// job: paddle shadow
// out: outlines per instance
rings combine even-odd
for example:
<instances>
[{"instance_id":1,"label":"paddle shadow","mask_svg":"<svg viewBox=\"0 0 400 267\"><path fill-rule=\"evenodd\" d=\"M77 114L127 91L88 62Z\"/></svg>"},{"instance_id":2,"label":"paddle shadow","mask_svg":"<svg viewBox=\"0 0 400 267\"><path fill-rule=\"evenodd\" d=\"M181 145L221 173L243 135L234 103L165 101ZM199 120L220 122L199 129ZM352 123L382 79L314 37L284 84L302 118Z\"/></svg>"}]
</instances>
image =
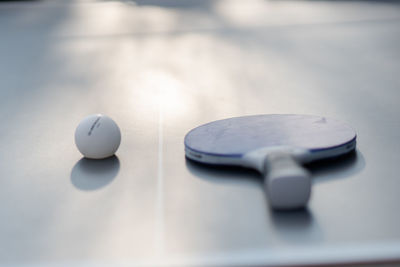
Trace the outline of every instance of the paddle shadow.
<instances>
[{"instance_id":1,"label":"paddle shadow","mask_svg":"<svg viewBox=\"0 0 400 267\"><path fill-rule=\"evenodd\" d=\"M268 219L280 238L287 242L295 244L306 242L321 242L323 239L323 232L318 223L308 208L286 211L276 211L270 208L268 204L267 196L265 195L266 208L268 211ZM334 179L342 179L351 177L360 172L365 168L365 161L361 151L355 150L352 152L335 158L322 160L305 165L306 168L310 171L313 178L313 183L329 182ZM254 170L238 167L209 165L198 163L186 158L186 166L190 172L196 177L209 182L221 184L222 183L252 183L263 188L263 179L261 174Z\"/></svg>"},{"instance_id":2,"label":"paddle shadow","mask_svg":"<svg viewBox=\"0 0 400 267\"><path fill-rule=\"evenodd\" d=\"M195 0L141 0L119 0L120 2L127 3L127 4L131 3L138 6L153 6L162 8L181 9L194 9L201 10L210 11L212 10L214 5L218 0L199 0L201 1ZM101 0L104 1L112 1L110 0ZM116 1L118 0L113 0Z\"/></svg>"},{"instance_id":3,"label":"paddle shadow","mask_svg":"<svg viewBox=\"0 0 400 267\"><path fill-rule=\"evenodd\" d=\"M78 161L73 168L70 175L71 183L78 189L85 191L91 191L100 189L111 183L117 175L119 171L120 167L120 162L117 156L113 156L105 159L98 160L83 158Z\"/></svg>"},{"instance_id":4,"label":"paddle shadow","mask_svg":"<svg viewBox=\"0 0 400 267\"><path fill-rule=\"evenodd\" d=\"M311 173L312 178L314 183L327 182L334 179L339 179L351 177L360 172L364 169L366 164L365 159L361 152L356 149L349 153L333 158L321 160L307 164L304 167L308 169Z\"/></svg>"},{"instance_id":5,"label":"paddle shadow","mask_svg":"<svg viewBox=\"0 0 400 267\"><path fill-rule=\"evenodd\" d=\"M279 238L287 242L294 244L301 244L313 242L317 243L323 241L323 233L318 223L308 208L303 209L287 211L275 211L271 209L268 211L270 212L268 218L270 221L273 228L279 236Z\"/></svg>"},{"instance_id":6,"label":"paddle shadow","mask_svg":"<svg viewBox=\"0 0 400 267\"><path fill-rule=\"evenodd\" d=\"M357 149L349 153L334 158L321 160L307 164L304 167L310 171L313 178L313 183L327 182L332 179L346 178L357 174L365 168L365 160L361 152ZM250 182L263 184L262 175L257 171L251 169L235 166L211 165L197 162L185 157L187 169L196 177L214 183L237 183Z\"/></svg>"},{"instance_id":7,"label":"paddle shadow","mask_svg":"<svg viewBox=\"0 0 400 267\"><path fill-rule=\"evenodd\" d=\"M185 157L186 165L187 169L196 177L209 182L222 184L220 183L257 183L261 185L262 181L260 173L255 170L236 166L215 165L211 165L197 162Z\"/></svg>"},{"instance_id":8,"label":"paddle shadow","mask_svg":"<svg viewBox=\"0 0 400 267\"><path fill-rule=\"evenodd\" d=\"M303 209L286 211L276 211L270 208L269 209L269 219L272 225L281 239L292 244L300 244L306 242L312 242L317 243L323 241L324 235L322 230L317 221L310 210L307 207ZM365 160L361 152L357 150L355 150L347 154L333 158L317 161L303 166L308 169L311 173L313 184L328 182L332 180L349 178L362 171L365 167ZM266 203L268 201L266 195Z\"/></svg>"}]
</instances>

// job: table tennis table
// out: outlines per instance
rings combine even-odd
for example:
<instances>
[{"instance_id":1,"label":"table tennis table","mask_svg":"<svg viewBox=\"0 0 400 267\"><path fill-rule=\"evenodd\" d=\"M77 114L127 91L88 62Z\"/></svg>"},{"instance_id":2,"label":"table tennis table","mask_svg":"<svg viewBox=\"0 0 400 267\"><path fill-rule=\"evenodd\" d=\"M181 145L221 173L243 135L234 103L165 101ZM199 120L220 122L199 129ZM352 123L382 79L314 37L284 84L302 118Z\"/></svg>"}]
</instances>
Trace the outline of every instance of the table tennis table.
<instances>
[{"instance_id":1,"label":"table tennis table","mask_svg":"<svg viewBox=\"0 0 400 267\"><path fill-rule=\"evenodd\" d=\"M164 0L112 1L91 0L0 1L0 266L281 266L385 263L393 267L400 263L400 152L400 4L396 1ZM248 169L204 166L185 159L183 138L190 129L213 120L255 114L312 114L336 118L352 125L358 134L356 152L346 157L308 166L313 176L313 192L307 209L291 212L274 212L269 208L259 173ZM85 160L74 145L74 132L81 118L94 113L106 114L115 120L121 129L122 143L115 157L100 161Z\"/></svg>"}]
</instances>

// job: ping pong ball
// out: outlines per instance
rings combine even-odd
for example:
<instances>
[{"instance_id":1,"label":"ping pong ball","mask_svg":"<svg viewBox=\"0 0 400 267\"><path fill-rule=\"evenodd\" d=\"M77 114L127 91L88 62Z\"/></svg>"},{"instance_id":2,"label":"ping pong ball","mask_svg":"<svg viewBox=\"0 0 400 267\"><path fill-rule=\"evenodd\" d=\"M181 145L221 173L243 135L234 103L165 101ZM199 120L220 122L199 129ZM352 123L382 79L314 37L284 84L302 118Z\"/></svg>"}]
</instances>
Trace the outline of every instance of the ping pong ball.
<instances>
[{"instance_id":1,"label":"ping pong ball","mask_svg":"<svg viewBox=\"0 0 400 267\"><path fill-rule=\"evenodd\" d=\"M100 114L95 114L87 117L82 120L77 127L75 134L75 143L78 149L84 157L92 159L101 159L109 157L114 155L118 148L120 144L121 140L121 135L120 130L117 124L110 117Z\"/></svg>"}]
</instances>

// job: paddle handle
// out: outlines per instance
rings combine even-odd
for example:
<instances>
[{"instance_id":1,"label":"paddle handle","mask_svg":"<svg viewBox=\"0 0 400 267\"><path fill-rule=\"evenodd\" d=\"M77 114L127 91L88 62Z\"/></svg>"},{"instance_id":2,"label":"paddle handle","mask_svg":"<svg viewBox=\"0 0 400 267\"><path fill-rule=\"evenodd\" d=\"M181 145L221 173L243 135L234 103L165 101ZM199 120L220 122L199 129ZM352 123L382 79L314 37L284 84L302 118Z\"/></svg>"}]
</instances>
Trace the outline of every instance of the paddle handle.
<instances>
[{"instance_id":1,"label":"paddle handle","mask_svg":"<svg viewBox=\"0 0 400 267\"><path fill-rule=\"evenodd\" d=\"M281 152L275 152L266 156L264 163L264 180L267 194L270 204L273 209L293 209L305 207L310 197L311 189L311 184L310 173L299 164L296 161L289 153Z\"/></svg>"}]
</instances>

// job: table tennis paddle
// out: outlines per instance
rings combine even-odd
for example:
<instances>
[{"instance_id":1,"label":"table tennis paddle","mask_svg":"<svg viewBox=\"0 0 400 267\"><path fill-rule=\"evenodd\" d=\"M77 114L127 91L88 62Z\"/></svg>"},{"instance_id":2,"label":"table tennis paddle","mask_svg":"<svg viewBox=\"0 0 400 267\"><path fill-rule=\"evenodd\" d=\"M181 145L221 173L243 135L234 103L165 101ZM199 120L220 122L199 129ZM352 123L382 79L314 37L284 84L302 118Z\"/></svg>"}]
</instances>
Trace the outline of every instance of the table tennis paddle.
<instances>
[{"instance_id":1,"label":"table tennis paddle","mask_svg":"<svg viewBox=\"0 0 400 267\"><path fill-rule=\"evenodd\" d=\"M256 169L264 175L265 187L271 207L275 209L292 209L304 207L308 202L311 191L310 173L302 165L310 162L342 155L353 151L356 146L356 133L348 124L334 119L310 115L273 114L271 115L258 115L238 117L220 120L208 123L193 129L187 133L184 140L186 157L192 160L206 164L229 165L236 165Z\"/></svg>"}]
</instances>

